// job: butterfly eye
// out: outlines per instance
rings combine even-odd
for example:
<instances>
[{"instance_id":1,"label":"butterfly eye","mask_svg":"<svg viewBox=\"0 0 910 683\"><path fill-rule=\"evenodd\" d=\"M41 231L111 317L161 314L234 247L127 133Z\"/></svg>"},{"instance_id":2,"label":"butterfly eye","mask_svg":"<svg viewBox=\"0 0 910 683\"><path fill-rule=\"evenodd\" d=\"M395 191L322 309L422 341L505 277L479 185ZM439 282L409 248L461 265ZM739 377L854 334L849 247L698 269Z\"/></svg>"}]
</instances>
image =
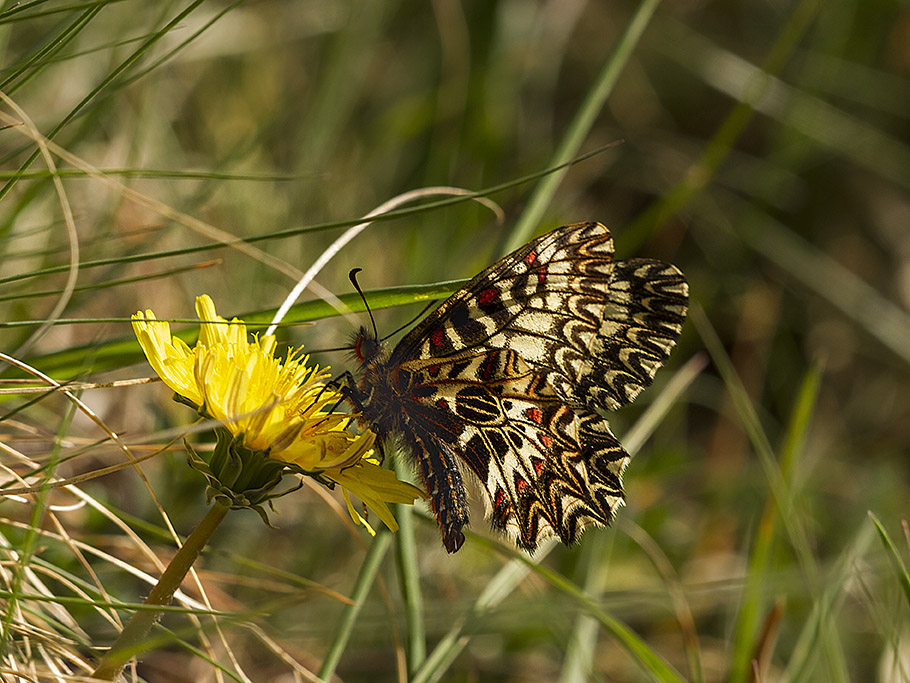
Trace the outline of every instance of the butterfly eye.
<instances>
[{"instance_id":1,"label":"butterfly eye","mask_svg":"<svg viewBox=\"0 0 910 683\"><path fill-rule=\"evenodd\" d=\"M363 363L367 362L378 356L381 350L381 344L377 338L371 335L365 328L361 327L354 341L353 352L356 358Z\"/></svg>"}]
</instances>

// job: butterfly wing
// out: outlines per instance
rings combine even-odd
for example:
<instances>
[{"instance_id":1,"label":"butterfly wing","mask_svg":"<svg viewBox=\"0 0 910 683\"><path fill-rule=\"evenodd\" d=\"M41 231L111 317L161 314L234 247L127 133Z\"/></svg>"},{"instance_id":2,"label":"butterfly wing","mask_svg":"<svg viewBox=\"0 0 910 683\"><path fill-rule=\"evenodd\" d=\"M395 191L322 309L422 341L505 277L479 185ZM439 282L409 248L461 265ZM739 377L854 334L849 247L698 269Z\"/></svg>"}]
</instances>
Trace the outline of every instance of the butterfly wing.
<instances>
[{"instance_id":1,"label":"butterfly wing","mask_svg":"<svg viewBox=\"0 0 910 683\"><path fill-rule=\"evenodd\" d=\"M608 230L600 223L582 223L557 228L501 259L456 292L401 341L391 357L392 364L416 358L446 359L494 348L513 349L565 402L609 411L632 401L651 380L668 356L681 331L687 308L688 288L682 273L674 266L650 259L613 260L613 242Z\"/></svg>"},{"instance_id":2,"label":"butterfly wing","mask_svg":"<svg viewBox=\"0 0 910 683\"><path fill-rule=\"evenodd\" d=\"M673 266L646 258L614 262L612 238L600 223L582 223L559 228L533 241L490 266L444 302L401 341L383 367L391 371L384 390L393 384L397 424L406 444L420 464L447 549L453 553L463 542L462 528L468 523L464 486L458 462L475 474L487 492L487 510L494 526L507 532L521 547L532 551L543 537L556 534L568 545L588 523L609 524L622 500L621 474L629 458L597 410L613 409L629 402L649 383L679 337L687 306L688 290L682 274ZM368 383L376 387L379 375L374 373Z\"/></svg>"},{"instance_id":3,"label":"butterfly wing","mask_svg":"<svg viewBox=\"0 0 910 683\"><path fill-rule=\"evenodd\" d=\"M487 493L487 513L494 527L506 532L521 548L533 552L542 538L555 535L568 545L573 543L583 528L591 523L608 525L623 500L621 476L629 457L610 431L607 421L583 406L569 407L514 350L495 349L449 361L419 360L404 364L399 375L408 383L407 394L419 398L406 421L406 440L418 443L423 451L418 456L447 549L454 553L464 540L460 529L467 524L464 488L456 463L458 459L478 478Z\"/></svg>"}]
</instances>

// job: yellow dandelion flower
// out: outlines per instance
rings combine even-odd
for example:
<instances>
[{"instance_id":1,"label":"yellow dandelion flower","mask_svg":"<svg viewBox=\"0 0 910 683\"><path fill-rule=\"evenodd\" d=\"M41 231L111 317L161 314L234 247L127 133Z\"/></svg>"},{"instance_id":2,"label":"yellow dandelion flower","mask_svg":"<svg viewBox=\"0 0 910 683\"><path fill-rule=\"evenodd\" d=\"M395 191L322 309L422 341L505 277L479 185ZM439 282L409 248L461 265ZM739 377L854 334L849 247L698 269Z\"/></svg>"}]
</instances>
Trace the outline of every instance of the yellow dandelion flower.
<instances>
[{"instance_id":1,"label":"yellow dandelion flower","mask_svg":"<svg viewBox=\"0 0 910 683\"><path fill-rule=\"evenodd\" d=\"M410 503L422 495L419 489L401 481L371 458L375 434L369 431L357 435L349 431L351 416L331 410L342 400L339 392L325 383L330 376L328 367L307 366L309 358L300 349L288 351L283 360L274 356L276 341L272 334L248 340L245 323L235 318L229 322L217 314L211 298L206 295L196 298L197 316L203 321L197 344L192 348L170 333L169 323L157 320L151 309L133 315L133 329L153 369L175 393L198 408L201 413L218 421L225 428L211 461L206 463L191 452L191 462L208 476L212 495L226 495L235 507L256 507L276 495L270 492L285 472L294 471L341 485L354 521L366 523L350 503L349 493L357 497L392 530L398 529L387 502Z\"/></svg>"}]
</instances>

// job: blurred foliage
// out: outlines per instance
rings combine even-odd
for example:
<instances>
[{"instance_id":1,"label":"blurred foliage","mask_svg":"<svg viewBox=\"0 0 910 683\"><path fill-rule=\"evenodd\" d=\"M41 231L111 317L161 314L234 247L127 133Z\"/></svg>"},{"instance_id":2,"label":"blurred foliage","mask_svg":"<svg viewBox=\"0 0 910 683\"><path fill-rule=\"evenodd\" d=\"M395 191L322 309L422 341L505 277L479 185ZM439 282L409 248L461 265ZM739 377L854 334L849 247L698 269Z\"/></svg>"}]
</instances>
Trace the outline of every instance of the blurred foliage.
<instances>
[{"instance_id":1,"label":"blurred foliage","mask_svg":"<svg viewBox=\"0 0 910 683\"><path fill-rule=\"evenodd\" d=\"M568 169L535 234L560 224L597 219L612 228L619 256L654 256L675 263L686 273L701 323L688 325L667 369L637 403L610 418L622 437L685 361L708 348L713 361L665 416L626 473L628 503L618 530L589 532L578 549L555 549L545 564L585 589L687 679L748 680L752 656L767 656L765 680L910 680L910 613L893 560L908 564L899 522L910 514L910 7L889 1L711 3L689 0L659 5L578 152L625 141ZM5 103L0 142L0 321L91 319L91 323L0 327L0 351L51 372L57 381L105 382L151 374L136 358L126 317L148 307L162 318L187 319L195 295L208 292L226 315L273 310L339 230L304 228L357 220L390 197L421 186L450 185L478 191L546 169L636 11L637 3L570 0L295 2L45 2L5 3L0 11L0 88L67 157L54 153L79 244L67 235L63 204L21 116ZM265 531L255 515L233 514L216 536L201 573L214 608L251 614L242 629L225 622L225 641L207 624L205 646L178 614L164 623L229 671L228 648L252 680L276 680L293 666L318 670L344 607L308 582L349 595L368 539L310 488L279 503L278 531ZM492 610L470 614L485 584L509 556L474 537L457 556L446 556L431 522L415 527L428 647L463 618L469 641L443 674L446 680L638 680L643 675L607 627L584 657L569 638L592 638L580 617L594 612L536 572ZM470 201L374 224L337 257L317 280L337 295L350 293L347 271L358 266L365 289L448 281L471 276L500 256L536 185L524 183L492 195L508 217L501 226L487 209ZM49 462L65 478L124 461L82 413L68 425L65 397L2 396L3 466L19 473ZM131 468L81 485L164 556L170 543L157 504L185 535L203 512L202 484L176 449L143 463L149 485ZM97 598L91 578L64 540L29 536L56 518L72 538L156 574L147 556L97 508L56 512L6 499L0 514L8 559L48 562L68 577L51 580L61 594L72 581ZM394 561L386 559L337 668L343 681L393 679L407 635ZM158 431L187 425L193 418L160 385L85 390L81 397L107 425L136 445L166 443ZM213 665L176 644L143 658L146 680L209 680ZM281 330L286 340L316 351L347 345L353 321L339 317ZM88 605L70 608L82 630L70 632L76 653L110 643L114 628ZM138 600L146 585L91 555L99 582L119 601ZM699 663L695 665L673 599L674 581L692 612ZM418 314L423 303L376 313L379 330L392 331ZM79 366L62 375L51 360L76 349ZM338 370L351 367L343 352L315 355ZM264 257L222 243L233 237L249 240ZM878 544L867 510L895 544ZM36 501L69 503L68 495L55 491ZM478 504L473 530L489 536ZM762 626L780 636L760 649Z\"/></svg>"}]
</instances>

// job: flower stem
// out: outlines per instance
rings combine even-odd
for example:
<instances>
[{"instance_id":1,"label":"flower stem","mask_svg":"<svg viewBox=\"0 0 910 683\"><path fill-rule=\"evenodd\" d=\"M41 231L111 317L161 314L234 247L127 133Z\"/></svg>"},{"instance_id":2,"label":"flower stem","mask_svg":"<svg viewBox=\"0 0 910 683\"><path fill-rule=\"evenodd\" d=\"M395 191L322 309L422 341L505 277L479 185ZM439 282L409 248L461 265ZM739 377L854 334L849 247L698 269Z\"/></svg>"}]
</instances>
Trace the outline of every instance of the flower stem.
<instances>
[{"instance_id":1,"label":"flower stem","mask_svg":"<svg viewBox=\"0 0 910 683\"><path fill-rule=\"evenodd\" d=\"M230 508L217 500L179 549L144 602L143 605L166 606L171 602L174 594L215 530L224 518ZM92 676L101 680L115 680L130 658L142 652L145 648L143 644L151 629L161 617L162 611L152 609L135 612L109 650L101 659Z\"/></svg>"}]
</instances>

